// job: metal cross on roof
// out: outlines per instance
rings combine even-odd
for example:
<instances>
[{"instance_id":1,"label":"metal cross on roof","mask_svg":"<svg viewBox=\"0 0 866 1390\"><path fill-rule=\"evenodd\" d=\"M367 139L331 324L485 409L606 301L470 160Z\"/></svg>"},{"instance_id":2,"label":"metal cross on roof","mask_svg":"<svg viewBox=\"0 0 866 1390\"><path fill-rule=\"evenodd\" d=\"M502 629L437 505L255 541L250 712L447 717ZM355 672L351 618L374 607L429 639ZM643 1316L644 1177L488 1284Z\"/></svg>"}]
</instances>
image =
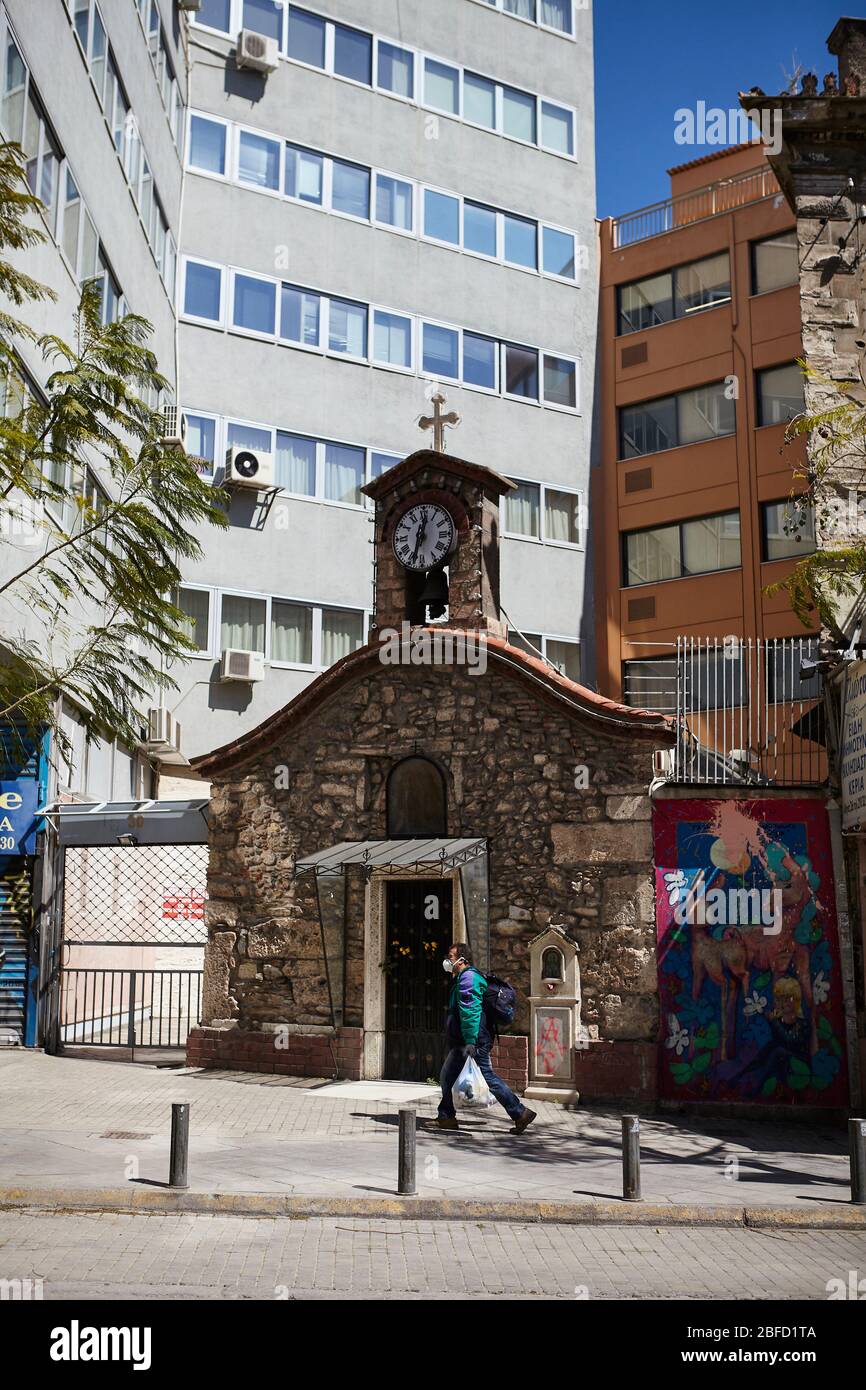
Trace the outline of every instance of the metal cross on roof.
<instances>
[{"instance_id":1,"label":"metal cross on roof","mask_svg":"<svg viewBox=\"0 0 866 1390\"><path fill-rule=\"evenodd\" d=\"M442 409L446 403L447 398L443 393L437 392L431 397L434 411L433 416L421 416L419 420L419 427L423 430L433 430L433 447L435 451L445 453L445 427L456 427L461 423L461 418L457 412L451 411L446 414Z\"/></svg>"}]
</instances>

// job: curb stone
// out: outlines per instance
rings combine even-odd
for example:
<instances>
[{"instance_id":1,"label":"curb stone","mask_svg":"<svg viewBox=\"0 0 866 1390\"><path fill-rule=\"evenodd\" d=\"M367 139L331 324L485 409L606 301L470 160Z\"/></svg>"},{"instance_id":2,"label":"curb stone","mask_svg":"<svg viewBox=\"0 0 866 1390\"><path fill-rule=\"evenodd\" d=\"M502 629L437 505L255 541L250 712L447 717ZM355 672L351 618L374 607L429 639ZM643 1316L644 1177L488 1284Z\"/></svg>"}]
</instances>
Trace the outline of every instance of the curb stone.
<instances>
[{"instance_id":1,"label":"curb stone","mask_svg":"<svg viewBox=\"0 0 866 1390\"><path fill-rule=\"evenodd\" d=\"M171 1213L222 1214L264 1218L309 1219L333 1217L564 1224L573 1225L714 1227L797 1230L866 1230L866 1206L845 1205L814 1207L699 1207L676 1203L624 1202L491 1201L426 1197L345 1198L225 1193L114 1188L99 1189L52 1187L0 1187L0 1210L36 1210L63 1213L109 1212L146 1215Z\"/></svg>"}]
</instances>

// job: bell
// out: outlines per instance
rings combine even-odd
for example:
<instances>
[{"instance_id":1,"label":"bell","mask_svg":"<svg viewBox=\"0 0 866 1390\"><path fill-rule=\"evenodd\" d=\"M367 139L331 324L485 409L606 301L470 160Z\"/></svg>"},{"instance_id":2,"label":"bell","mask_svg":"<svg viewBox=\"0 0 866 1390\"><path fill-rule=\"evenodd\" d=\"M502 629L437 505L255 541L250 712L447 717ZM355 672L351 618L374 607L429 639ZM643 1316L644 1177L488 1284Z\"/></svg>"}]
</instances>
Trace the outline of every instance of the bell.
<instances>
[{"instance_id":1,"label":"bell","mask_svg":"<svg viewBox=\"0 0 866 1390\"><path fill-rule=\"evenodd\" d=\"M424 587L419 597L419 605L429 610L429 616L431 620L440 617L446 612L448 603L448 582L443 569L427 572Z\"/></svg>"}]
</instances>

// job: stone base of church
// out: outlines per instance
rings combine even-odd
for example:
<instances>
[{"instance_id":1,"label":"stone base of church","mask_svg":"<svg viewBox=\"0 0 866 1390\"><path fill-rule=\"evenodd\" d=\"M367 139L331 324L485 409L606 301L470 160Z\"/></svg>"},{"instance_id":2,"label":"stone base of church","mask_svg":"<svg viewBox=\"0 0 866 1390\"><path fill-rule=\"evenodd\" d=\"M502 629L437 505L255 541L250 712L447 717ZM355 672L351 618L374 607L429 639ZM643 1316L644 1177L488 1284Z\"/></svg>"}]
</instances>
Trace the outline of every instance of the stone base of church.
<instances>
[{"instance_id":1,"label":"stone base of church","mask_svg":"<svg viewBox=\"0 0 866 1390\"><path fill-rule=\"evenodd\" d=\"M335 1076L339 1079L358 1080L363 1078L363 1029L357 1027L325 1028L314 1031L301 1031L291 1024L288 1030L272 1024L264 1030L243 1030L235 1025L196 1028L188 1036L186 1058L189 1066L318 1078ZM523 1095L528 1083L528 1041L526 1036L502 1036L494 1046L491 1059L494 1069L513 1091Z\"/></svg>"},{"instance_id":2,"label":"stone base of church","mask_svg":"<svg viewBox=\"0 0 866 1390\"><path fill-rule=\"evenodd\" d=\"M575 1083L583 1101L644 1102L655 1102L658 1094L657 1078L658 1048L654 1042L595 1040L575 1052Z\"/></svg>"}]
</instances>

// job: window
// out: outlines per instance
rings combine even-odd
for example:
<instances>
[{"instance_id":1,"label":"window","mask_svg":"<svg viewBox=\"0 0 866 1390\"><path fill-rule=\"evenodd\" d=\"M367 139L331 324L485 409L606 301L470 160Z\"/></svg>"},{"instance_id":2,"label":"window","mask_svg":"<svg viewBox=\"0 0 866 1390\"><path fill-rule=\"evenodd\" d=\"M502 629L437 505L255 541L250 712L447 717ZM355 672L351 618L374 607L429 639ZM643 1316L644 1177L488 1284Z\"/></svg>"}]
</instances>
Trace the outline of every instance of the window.
<instances>
[{"instance_id":1,"label":"window","mask_svg":"<svg viewBox=\"0 0 866 1390\"><path fill-rule=\"evenodd\" d=\"M574 118L572 112L547 101L541 100L541 145L547 149L570 156L574 155Z\"/></svg>"},{"instance_id":2,"label":"window","mask_svg":"<svg viewBox=\"0 0 866 1390\"><path fill-rule=\"evenodd\" d=\"M370 171L365 168L337 160L332 160L332 196L331 203L334 211L344 213L358 218L369 219L370 193Z\"/></svg>"},{"instance_id":3,"label":"window","mask_svg":"<svg viewBox=\"0 0 866 1390\"><path fill-rule=\"evenodd\" d=\"M378 48L377 85L382 89L410 99L414 96L414 56L410 50L404 49L383 40L378 40Z\"/></svg>"},{"instance_id":4,"label":"window","mask_svg":"<svg viewBox=\"0 0 866 1390\"><path fill-rule=\"evenodd\" d=\"M625 702L628 706L655 710L665 713L676 713L678 706L678 688L677 663L674 658L659 657L625 662L623 666L623 685Z\"/></svg>"},{"instance_id":5,"label":"window","mask_svg":"<svg viewBox=\"0 0 866 1390\"><path fill-rule=\"evenodd\" d=\"M239 448L265 452L272 452L272 431L267 428L246 424L230 420L227 424L226 439L228 448Z\"/></svg>"},{"instance_id":6,"label":"window","mask_svg":"<svg viewBox=\"0 0 866 1390\"><path fill-rule=\"evenodd\" d=\"M7 30L5 52L1 111L3 132L10 141L20 143L23 129L24 102L27 79L27 71L22 58L11 36Z\"/></svg>"},{"instance_id":7,"label":"window","mask_svg":"<svg viewBox=\"0 0 866 1390\"><path fill-rule=\"evenodd\" d=\"M388 775L386 793L387 834L398 838L431 837L444 836L447 832L447 813L446 784L442 773L435 763L424 757L413 756L396 763Z\"/></svg>"},{"instance_id":8,"label":"window","mask_svg":"<svg viewBox=\"0 0 866 1390\"><path fill-rule=\"evenodd\" d=\"M283 7L279 0L244 0L242 11L242 27L275 39L282 47L282 33Z\"/></svg>"},{"instance_id":9,"label":"window","mask_svg":"<svg viewBox=\"0 0 866 1390\"><path fill-rule=\"evenodd\" d=\"M281 288L281 312L280 335L282 339L309 347L318 347L320 343L320 326L321 306L320 295L284 284Z\"/></svg>"},{"instance_id":10,"label":"window","mask_svg":"<svg viewBox=\"0 0 866 1390\"><path fill-rule=\"evenodd\" d=\"M455 245L460 245L460 203L458 198L429 189L424 189L424 236Z\"/></svg>"},{"instance_id":11,"label":"window","mask_svg":"<svg viewBox=\"0 0 866 1390\"><path fill-rule=\"evenodd\" d=\"M321 665L326 669L362 646L364 639L364 617L362 613L331 609L323 609L321 619Z\"/></svg>"},{"instance_id":12,"label":"window","mask_svg":"<svg viewBox=\"0 0 866 1390\"><path fill-rule=\"evenodd\" d=\"M504 345L505 360L505 394L534 400L538 400L538 354L536 350L509 344Z\"/></svg>"},{"instance_id":13,"label":"window","mask_svg":"<svg viewBox=\"0 0 866 1390\"><path fill-rule=\"evenodd\" d=\"M374 328L373 357L376 362L408 369L412 368L412 321L408 317L379 310L374 310Z\"/></svg>"},{"instance_id":14,"label":"window","mask_svg":"<svg viewBox=\"0 0 866 1390\"><path fill-rule=\"evenodd\" d=\"M378 452L371 452L370 480L372 481L379 477L396 464L401 461L400 456L393 456Z\"/></svg>"},{"instance_id":15,"label":"window","mask_svg":"<svg viewBox=\"0 0 866 1390\"><path fill-rule=\"evenodd\" d=\"M376 194L375 217L377 222L406 231L412 231L414 223L413 214L413 186L408 182L382 174L376 174Z\"/></svg>"},{"instance_id":16,"label":"window","mask_svg":"<svg viewBox=\"0 0 866 1390\"><path fill-rule=\"evenodd\" d=\"M266 599L227 594L223 594L221 604L221 650L236 649L264 653L267 606Z\"/></svg>"},{"instance_id":17,"label":"window","mask_svg":"<svg viewBox=\"0 0 866 1390\"><path fill-rule=\"evenodd\" d=\"M366 85L372 85L372 40L371 35L337 24L334 27L334 73Z\"/></svg>"},{"instance_id":18,"label":"window","mask_svg":"<svg viewBox=\"0 0 866 1390\"><path fill-rule=\"evenodd\" d=\"M324 20L291 4L289 8L288 41L287 48L288 56L302 62L321 69L325 68L325 53L326 25Z\"/></svg>"},{"instance_id":19,"label":"window","mask_svg":"<svg viewBox=\"0 0 866 1390\"><path fill-rule=\"evenodd\" d=\"M202 0L202 4L196 19L196 23L224 32L229 32L231 25L231 0Z\"/></svg>"},{"instance_id":20,"label":"window","mask_svg":"<svg viewBox=\"0 0 866 1390\"><path fill-rule=\"evenodd\" d=\"M740 525L738 511L721 515L711 516L638 532L629 533L624 536L624 582L626 586L656 582L738 567L740 563Z\"/></svg>"},{"instance_id":21,"label":"window","mask_svg":"<svg viewBox=\"0 0 866 1390\"><path fill-rule=\"evenodd\" d=\"M497 387L497 354L495 341L464 331L463 338L463 383L494 391Z\"/></svg>"},{"instance_id":22,"label":"window","mask_svg":"<svg viewBox=\"0 0 866 1390\"><path fill-rule=\"evenodd\" d=\"M497 213L492 209L465 201L463 209L463 244L465 249L493 258L497 257Z\"/></svg>"},{"instance_id":23,"label":"window","mask_svg":"<svg viewBox=\"0 0 866 1390\"><path fill-rule=\"evenodd\" d=\"M579 643L563 639L553 639L547 638L545 642L545 654L549 662L557 668L561 674L576 683L581 683L581 651Z\"/></svg>"},{"instance_id":24,"label":"window","mask_svg":"<svg viewBox=\"0 0 866 1390\"><path fill-rule=\"evenodd\" d=\"M519 17L530 20L534 22L536 18L536 0L502 0L502 6L506 13L510 13Z\"/></svg>"},{"instance_id":25,"label":"window","mask_svg":"<svg viewBox=\"0 0 866 1390\"><path fill-rule=\"evenodd\" d=\"M367 357L367 308L363 305L335 299L329 301L329 348L331 352L363 358Z\"/></svg>"},{"instance_id":26,"label":"window","mask_svg":"<svg viewBox=\"0 0 866 1390\"><path fill-rule=\"evenodd\" d=\"M325 445L324 484L324 495L327 500L358 505L363 505L363 497L360 490L365 480L365 463L364 450L357 447L330 443Z\"/></svg>"},{"instance_id":27,"label":"window","mask_svg":"<svg viewBox=\"0 0 866 1390\"><path fill-rule=\"evenodd\" d=\"M271 662L292 665L313 666L313 611L309 606L273 599L271 606Z\"/></svg>"},{"instance_id":28,"label":"window","mask_svg":"<svg viewBox=\"0 0 866 1390\"><path fill-rule=\"evenodd\" d=\"M460 75L457 69L427 57L424 63L424 98L427 105L450 114L458 115L460 110Z\"/></svg>"},{"instance_id":29,"label":"window","mask_svg":"<svg viewBox=\"0 0 866 1390\"><path fill-rule=\"evenodd\" d=\"M725 383L716 383L692 391L624 408L620 412L620 457L626 459L674 448L681 444L693 443L732 434L736 428L735 402L727 398Z\"/></svg>"},{"instance_id":30,"label":"window","mask_svg":"<svg viewBox=\"0 0 866 1390\"><path fill-rule=\"evenodd\" d=\"M580 527L581 517L580 496L545 486L544 491L544 524L546 541L567 545L580 545L581 541Z\"/></svg>"},{"instance_id":31,"label":"window","mask_svg":"<svg viewBox=\"0 0 866 1390\"><path fill-rule=\"evenodd\" d=\"M213 418L191 413L185 412L187 430L186 451L191 458L199 461L199 472L205 476L211 476L214 471L216 455L216 422Z\"/></svg>"},{"instance_id":32,"label":"window","mask_svg":"<svg viewBox=\"0 0 866 1390\"><path fill-rule=\"evenodd\" d=\"M323 201L323 157L311 151L287 144L285 155L285 190L286 196L322 206Z\"/></svg>"},{"instance_id":33,"label":"window","mask_svg":"<svg viewBox=\"0 0 866 1390\"><path fill-rule=\"evenodd\" d=\"M545 226L542 231L543 247L542 267L545 273L551 275L572 280L576 278L575 239L573 234Z\"/></svg>"},{"instance_id":34,"label":"window","mask_svg":"<svg viewBox=\"0 0 866 1390\"><path fill-rule=\"evenodd\" d=\"M619 287L619 331L621 335L644 330L731 300L731 291L729 254L724 253L688 264L632 284Z\"/></svg>"},{"instance_id":35,"label":"window","mask_svg":"<svg viewBox=\"0 0 866 1390\"><path fill-rule=\"evenodd\" d=\"M222 297L222 271L219 267L194 261L187 261L185 274L184 313L189 316L217 323L221 321L222 313L221 301Z\"/></svg>"},{"instance_id":36,"label":"window","mask_svg":"<svg viewBox=\"0 0 866 1390\"><path fill-rule=\"evenodd\" d=\"M560 32L569 35L574 33L572 9L572 0L539 0L540 8L539 21L542 25L555 29Z\"/></svg>"},{"instance_id":37,"label":"window","mask_svg":"<svg viewBox=\"0 0 866 1390\"><path fill-rule=\"evenodd\" d=\"M210 594L208 590L179 587L174 594L174 603L184 614L190 639L195 643L197 655L210 655Z\"/></svg>"},{"instance_id":38,"label":"window","mask_svg":"<svg viewBox=\"0 0 866 1390\"><path fill-rule=\"evenodd\" d=\"M758 427L789 422L805 410L803 374L796 362L782 366L766 369L757 373Z\"/></svg>"},{"instance_id":39,"label":"window","mask_svg":"<svg viewBox=\"0 0 866 1390\"><path fill-rule=\"evenodd\" d=\"M463 113L466 120L491 130L496 128L496 84L488 79L466 72L463 81Z\"/></svg>"},{"instance_id":40,"label":"window","mask_svg":"<svg viewBox=\"0 0 866 1390\"><path fill-rule=\"evenodd\" d=\"M281 147L278 141L265 138L248 131L241 130L239 136L238 159L238 178L257 187L278 190L280 186Z\"/></svg>"},{"instance_id":41,"label":"window","mask_svg":"<svg viewBox=\"0 0 866 1390\"><path fill-rule=\"evenodd\" d=\"M272 336L275 332L276 298L276 283L247 275L236 273L234 277L234 293L232 321L233 327Z\"/></svg>"},{"instance_id":42,"label":"window","mask_svg":"<svg viewBox=\"0 0 866 1390\"><path fill-rule=\"evenodd\" d=\"M505 214L503 218L504 226L504 257L507 262L533 269L537 269L537 223Z\"/></svg>"},{"instance_id":43,"label":"window","mask_svg":"<svg viewBox=\"0 0 866 1390\"><path fill-rule=\"evenodd\" d=\"M544 375L543 382L545 403L575 409L577 405L577 367L574 361L546 354L543 358Z\"/></svg>"},{"instance_id":44,"label":"window","mask_svg":"<svg viewBox=\"0 0 866 1390\"><path fill-rule=\"evenodd\" d=\"M511 138L532 143L536 143L536 100L534 96L506 87L502 87L503 132Z\"/></svg>"},{"instance_id":45,"label":"window","mask_svg":"<svg viewBox=\"0 0 866 1390\"><path fill-rule=\"evenodd\" d=\"M66 179L65 198L62 225L62 249L73 271L77 276L78 266L78 249L82 207L79 192L71 175L67 170Z\"/></svg>"},{"instance_id":46,"label":"window","mask_svg":"<svg viewBox=\"0 0 866 1390\"><path fill-rule=\"evenodd\" d=\"M816 547L814 511L811 507L792 505L790 499L782 502L762 504L763 559L768 562L788 558L798 559L815 551Z\"/></svg>"},{"instance_id":47,"label":"window","mask_svg":"<svg viewBox=\"0 0 866 1390\"><path fill-rule=\"evenodd\" d=\"M752 265L753 293L758 295L799 283L799 247L796 230L752 245Z\"/></svg>"},{"instance_id":48,"label":"window","mask_svg":"<svg viewBox=\"0 0 866 1390\"><path fill-rule=\"evenodd\" d=\"M316 443L313 439L278 431L276 437L276 479L278 486L298 495L312 497L316 496Z\"/></svg>"},{"instance_id":49,"label":"window","mask_svg":"<svg viewBox=\"0 0 866 1390\"><path fill-rule=\"evenodd\" d=\"M456 380L459 376L459 335L457 330L425 322L422 326L422 362L424 372L438 376L443 376Z\"/></svg>"},{"instance_id":50,"label":"window","mask_svg":"<svg viewBox=\"0 0 866 1390\"><path fill-rule=\"evenodd\" d=\"M541 488L539 484L525 483L518 483L516 489L506 494L505 503L505 526L506 534L541 539L540 519L541 513Z\"/></svg>"}]
</instances>

